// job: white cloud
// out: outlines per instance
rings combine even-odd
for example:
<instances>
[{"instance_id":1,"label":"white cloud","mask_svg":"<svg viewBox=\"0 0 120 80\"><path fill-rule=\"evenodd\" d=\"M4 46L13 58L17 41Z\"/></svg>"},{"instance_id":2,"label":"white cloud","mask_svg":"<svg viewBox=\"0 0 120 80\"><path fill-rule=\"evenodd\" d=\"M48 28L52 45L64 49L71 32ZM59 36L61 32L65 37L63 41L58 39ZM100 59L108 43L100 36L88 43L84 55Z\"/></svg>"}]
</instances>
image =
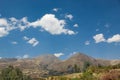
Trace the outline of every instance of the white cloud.
<instances>
[{"instance_id":1,"label":"white cloud","mask_svg":"<svg viewBox=\"0 0 120 80\"><path fill-rule=\"evenodd\" d=\"M98 34L94 36L93 35L93 39L94 39L96 43L105 42L107 40L103 37L105 36L101 33L102 34Z\"/></svg>"},{"instance_id":2,"label":"white cloud","mask_svg":"<svg viewBox=\"0 0 120 80\"><path fill-rule=\"evenodd\" d=\"M24 36L23 38L24 40L28 40L30 39L26 36Z\"/></svg>"},{"instance_id":3,"label":"white cloud","mask_svg":"<svg viewBox=\"0 0 120 80\"><path fill-rule=\"evenodd\" d=\"M55 53L54 55L57 57L63 56L65 54L61 53Z\"/></svg>"},{"instance_id":4,"label":"white cloud","mask_svg":"<svg viewBox=\"0 0 120 80\"><path fill-rule=\"evenodd\" d=\"M73 15L71 14L67 14L66 13L65 18L69 18L67 19L71 20L73 19Z\"/></svg>"},{"instance_id":5,"label":"white cloud","mask_svg":"<svg viewBox=\"0 0 120 80\"><path fill-rule=\"evenodd\" d=\"M29 38L25 36L22 38L27 41L27 43L31 44L34 48L36 46L40 43L39 42L36 38Z\"/></svg>"},{"instance_id":6,"label":"white cloud","mask_svg":"<svg viewBox=\"0 0 120 80\"><path fill-rule=\"evenodd\" d=\"M15 21L13 21L10 19L0 18L0 27L3 27L7 30L5 31L9 31L8 32L17 28L17 27L14 22Z\"/></svg>"},{"instance_id":7,"label":"white cloud","mask_svg":"<svg viewBox=\"0 0 120 80\"><path fill-rule=\"evenodd\" d=\"M73 27L79 27L79 25L78 24L74 24Z\"/></svg>"},{"instance_id":8,"label":"white cloud","mask_svg":"<svg viewBox=\"0 0 120 80\"><path fill-rule=\"evenodd\" d=\"M6 27L0 27L0 37L2 37L8 35L10 33L4 28Z\"/></svg>"},{"instance_id":9,"label":"white cloud","mask_svg":"<svg viewBox=\"0 0 120 80\"><path fill-rule=\"evenodd\" d=\"M30 57L28 56L30 55L26 54L22 56L16 56L17 59L25 59Z\"/></svg>"},{"instance_id":10,"label":"white cloud","mask_svg":"<svg viewBox=\"0 0 120 80\"><path fill-rule=\"evenodd\" d=\"M73 35L74 34L78 34L74 32L75 31L70 30L66 30L65 34Z\"/></svg>"},{"instance_id":11,"label":"white cloud","mask_svg":"<svg viewBox=\"0 0 120 80\"><path fill-rule=\"evenodd\" d=\"M10 43L14 44L18 44L18 42L14 41Z\"/></svg>"},{"instance_id":12,"label":"white cloud","mask_svg":"<svg viewBox=\"0 0 120 80\"><path fill-rule=\"evenodd\" d=\"M24 29L31 27L29 25L30 23L27 19L27 17L22 17L24 18L20 19L19 20L13 17L12 17L8 19L0 18L0 26L4 27L3 26L8 30L6 31L10 31L16 29L20 29L20 31L26 30Z\"/></svg>"},{"instance_id":13,"label":"white cloud","mask_svg":"<svg viewBox=\"0 0 120 80\"><path fill-rule=\"evenodd\" d=\"M109 43L113 43L113 42L117 43L120 42L120 34L116 34L111 37L107 39L105 39L103 34L98 34L94 36L93 35L93 39L94 39L96 43L104 42Z\"/></svg>"},{"instance_id":14,"label":"white cloud","mask_svg":"<svg viewBox=\"0 0 120 80\"><path fill-rule=\"evenodd\" d=\"M30 55L27 54L23 55L23 59L29 58L29 56Z\"/></svg>"},{"instance_id":15,"label":"white cloud","mask_svg":"<svg viewBox=\"0 0 120 80\"><path fill-rule=\"evenodd\" d=\"M0 25L1 27L8 26L7 20L3 18L1 18L0 21Z\"/></svg>"},{"instance_id":16,"label":"white cloud","mask_svg":"<svg viewBox=\"0 0 120 80\"><path fill-rule=\"evenodd\" d=\"M22 18L21 20L17 20L16 18L12 17L8 19L2 18L0 18L0 37L3 37L9 34L9 32L15 29L19 29L17 28L21 29L21 27L19 26L23 25L21 26L26 26L27 28L28 24L28 21L27 23L26 18Z\"/></svg>"},{"instance_id":17,"label":"white cloud","mask_svg":"<svg viewBox=\"0 0 120 80\"><path fill-rule=\"evenodd\" d=\"M25 29L30 27L29 23L30 25L30 22L28 22L27 17L23 17L19 22L20 23L18 27L19 27L20 31L26 30Z\"/></svg>"},{"instance_id":18,"label":"white cloud","mask_svg":"<svg viewBox=\"0 0 120 80\"><path fill-rule=\"evenodd\" d=\"M28 28L32 27L34 28L39 27L42 31L43 33L43 30L48 32L53 35L57 35L64 34L72 35L76 33L75 32L71 30L65 28L66 23L65 20L60 20L57 18L56 18L54 14L45 14L41 19L31 22L28 21L27 17L23 17L22 19L16 19L15 17L7 18L9 19L4 18L0 18L0 37L3 37L9 34L10 32L11 31L16 29L20 29L18 30L22 31ZM69 18L71 19L70 15Z\"/></svg>"},{"instance_id":19,"label":"white cloud","mask_svg":"<svg viewBox=\"0 0 120 80\"><path fill-rule=\"evenodd\" d=\"M28 43L32 45L33 47L39 44L39 42L40 41L36 40L36 38L30 38L32 39L28 40Z\"/></svg>"},{"instance_id":20,"label":"white cloud","mask_svg":"<svg viewBox=\"0 0 120 80\"><path fill-rule=\"evenodd\" d=\"M57 12L59 9L60 8L53 8L53 11Z\"/></svg>"},{"instance_id":21,"label":"white cloud","mask_svg":"<svg viewBox=\"0 0 120 80\"><path fill-rule=\"evenodd\" d=\"M68 57L70 57L77 53L78 52L73 52L69 54Z\"/></svg>"},{"instance_id":22,"label":"white cloud","mask_svg":"<svg viewBox=\"0 0 120 80\"><path fill-rule=\"evenodd\" d=\"M26 30L25 29L30 27L29 23L30 25L30 23L27 19L27 17L23 17L23 18L19 20L13 17L9 18L11 22L10 24L13 24L11 25L17 28L21 30L20 31Z\"/></svg>"},{"instance_id":23,"label":"white cloud","mask_svg":"<svg viewBox=\"0 0 120 80\"><path fill-rule=\"evenodd\" d=\"M54 14L47 14L45 15L40 19L36 21L31 23L30 25L34 27L38 27L41 26L41 28L42 28L46 31L53 35L67 34L71 35L75 34L75 32L71 30L67 29L65 29L65 24L67 23L63 20L60 20L56 18Z\"/></svg>"},{"instance_id":24,"label":"white cloud","mask_svg":"<svg viewBox=\"0 0 120 80\"><path fill-rule=\"evenodd\" d=\"M3 37L9 34L9 31L13 30L12 29L12 28L8 22L5 18L0 18L0 37Z\"/></svg>"},{"instance_id":25,"label":"white cloud","mask_svg":"<svg viewBox=\"0 0 120 80\"><path fill-rule=\"evenodd\" d=\"M15 22L19 21L18 20L16 18L12 17L8 19L10 19L10 21ZM14 22L14 24L15 24L15 23Z\"/></svg>"},{"instance_id":26,"label":"white cloud","mask_svg":"<svg viewBox=\"0 0 120 80\"><path fill-rule=\"evenodd\" d=\"M86 41L85 44L85 45L89 45L90 43L90 41Z\"/></svg>"},{"instance_id":27,"label":"white cloud","mask_svg":"<svg viewBox=\"0 0 120 80\"><path fill-rule=\"evenodd\" d=\"M108 44L109 43L116 42L120 42L120 34L115 34L117 35L114 35L110 38L107 39Z\"/></svg>"}]
</instances>

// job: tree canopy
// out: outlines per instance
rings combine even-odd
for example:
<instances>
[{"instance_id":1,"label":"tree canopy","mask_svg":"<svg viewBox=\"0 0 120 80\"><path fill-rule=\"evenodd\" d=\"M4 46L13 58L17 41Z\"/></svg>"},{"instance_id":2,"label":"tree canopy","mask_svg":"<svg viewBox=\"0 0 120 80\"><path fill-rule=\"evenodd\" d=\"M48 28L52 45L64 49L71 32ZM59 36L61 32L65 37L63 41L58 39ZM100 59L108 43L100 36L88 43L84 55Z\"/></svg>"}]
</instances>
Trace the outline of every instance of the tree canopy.
<instances>
[{"instance_id":1,"label":"tree canopy","mask_svg":"<svg viewBox=\"0 0 120 80\"><path fill-rule=\"evenodd\" d=\"M23 75L22 71L18 68L14 68L13 66L10 66L2 70L0 76L0 80L33 80L28 76Z\"/></svg>"}]
</instances>

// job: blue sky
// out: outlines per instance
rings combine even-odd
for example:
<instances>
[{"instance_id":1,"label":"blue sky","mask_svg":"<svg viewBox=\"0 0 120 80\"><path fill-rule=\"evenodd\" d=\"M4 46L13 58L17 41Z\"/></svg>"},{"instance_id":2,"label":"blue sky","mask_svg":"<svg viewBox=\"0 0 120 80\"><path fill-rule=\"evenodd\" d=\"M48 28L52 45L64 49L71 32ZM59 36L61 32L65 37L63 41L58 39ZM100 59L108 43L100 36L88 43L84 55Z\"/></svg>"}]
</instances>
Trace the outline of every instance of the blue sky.
<instances>
[{"instance_id":1,"label":"blue sky","mask_svg":"<svg viewBox=\"0 0 120 80\"><path fill-rule=\"evenodd\" d=\"M44 54L53 54L62 59L68 58L76 52L81 52L93 57L97 58L110 59L120 59L120 0L65 0L59 0L61 1L53 0L4 0L0 0L0 57L4 58L5 57L15 57L20 58L35 57Z\"/></svg>"}]
</instances>

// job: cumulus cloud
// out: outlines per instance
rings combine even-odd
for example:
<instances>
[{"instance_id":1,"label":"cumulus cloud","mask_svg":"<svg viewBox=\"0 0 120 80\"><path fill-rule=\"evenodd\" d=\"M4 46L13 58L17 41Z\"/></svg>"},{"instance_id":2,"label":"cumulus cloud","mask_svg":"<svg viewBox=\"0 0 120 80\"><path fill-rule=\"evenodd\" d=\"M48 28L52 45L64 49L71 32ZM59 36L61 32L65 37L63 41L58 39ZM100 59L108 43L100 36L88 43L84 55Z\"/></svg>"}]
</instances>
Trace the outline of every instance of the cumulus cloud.
<instances>
[{"instance_id":1,"label":"cumulus cloud","mask_svg":"<svg viewBox=\"0 0 120 80\"><path fill-rule=\"evenodd\" d=\"M74 34L75 34L75 32L71 30L67 29L65 29L65 24L66 24L65 20L60 20L56 18L54 14L47 14L45 15L40 19L36 21L31 23L30 25L34 27L40 27L44 29L46 31L53 35L67 34L71 35Z\"/></svg>"},{"instance_id":2,"label":"cumulus cloud","mask_svg":"<svg viewBox=\"0 0 120 80\"><path fill-rule=\"evenodd\" d=\"M97 35L93 36L93 40L94 39L96 43L104 42L109 43L114 43L112 42L116 43L120 42L120 34L116 34L111 37L107 39L105 39L103 34L95 34Z\"/></svg>"},{"instance_id":3,"label":"cumulus cloud","mask_svg":"<svg viewBox=\"0 0 120 80\"><path fill-rule=\"evenodd\" d=\"M57 12L59 9L60 8L53 8L53 11Z\"/></svg>"},{"instance_id":4,"label":"cumulus cloud","mask_svg":"<svg viewBox=\"0 0 120 80\"><path fill-rule=\"evenodd\" d=\"M33 47L39 44L39 41L35 39L37 38L32 38L28 41L29 45L30 43Z\"/></svg>"},{"instance_id":5,"label":"cumulus cloud","mask_svg":"<svg viewBox=\"0 0 120 80\"><path fill-rule=\"evenodd\" d=\"M25 29L30 27L29 23L30 25L30 22L28 22L27 17L24 17L19 21L20 25L19 23L18 27L21 31L25 30Z\"/></svg>"},{"instance_id":6,"label":"cumulus cloud","mask_svg":"<svg viewBox=\"0 0 120 80\"><path fill-rule=\"evenodd\" d=\"M54 55L57 57L63 56L65 54L61 53L55 53Z\"/></svg>"},{"instance_id":7,"label":"cumulus cloud","mask_svg":"<svg viewBox=\"0 0 120 80\"><path fill-rule=\"evenodd\" d=\"M107 40L103 37L105 36L101 33L102 34L96 34L94 37L93 35L93 39L95 40L95 43L105 42Z\"/></svg>"},{"instance_id":8,"label":"cumulus cloud","mask_svg":"<svg viewBox=\"0 0 120 80\"><path fill-rule=\"evenodd\" d=\"M90 41L85 41L85 45L89 45L90 43Z\"/></svg>"},{"instance_id":9,"label":"cumulus cloud","mask_svg":"<svg viewBox=\"0 0 120 80\"><path fill-rule=\"evenodd\" d=\"M79 27L79 25L78 24L74 24L73 27Z\"/></svg>"},{"instance_id":10,"label":"cumulus cloud","mask_svg":"<svg viewBox=\"0 0 120 80\"><path fill-rule=\"evenodd\" d=\"M11 31L17 29L21 30L19 31L24 31L26 29L31 28L29 27L35 28L37 27L41 29L43 33L43 30L48 32L53 35L57 35L64 34L71 35L75 34L75 32L69 29L65 28L66 24L65 20L60 20L57 18L56 18L54 14L46 14L44 15L39 19L35 21L31 22L28 21L27 17L24 17L20 19L16 19L15 17L7 18L9 19L4 18L0 18L0 37L3 37L9 34L10 32ZM69 16L71 15L66 16L70 18L68 19L72 19L73 18Z\"/></svg>"},{"instance_id":11,"label":"cumulus cloud","mask_svg":"<svg viewBox=\"0 0 120 80\"><path fill-rule=\"evenodd\" d=\"M23 17L23 18L19 20L13 17L9 18L11 22L12 26L16 26L16 28L20 29L20 31L26 30L25 29L30 27L29 23L30 25L30 23L27 19L27 17Z\"/></svg>"},{"instance_id":12,"label":"cumulus cloud","mask_svg":"<svg viewBox=\"0 0 120 80\"><path fill-rule=\"evenodd\" d=\"M0 27L0 37L2 37L8 35L10 33L4 28L6 27Z\"/></svg>"},{"instance_id":13,"label":"cumulus cloud","mask_svg":"<svg viewBox=\"0 0 120 80\"><path fill-rule=\"evenodd\" d=\"M2 18L0 18L0 27L5 27L7 31L10 31L16 29L20 29L22 32L25 28L29 27L29 20L28 22L27 17L22 17L24 18L20 19L19 20L13 17L12 17L8 19Z\"/></svg>"},{"instance_id":14,"label":"cumulus cloud","mask_svg":"<svg viewBox=\"0 0 120 80\"><path fill-rule=\"evenodd\" d=\"M18 42L14 41L10 43L14 44L18 44Z\"/></svg>"},{"instance_id":15,"label":"cumulus cloud","mask_svg":"<svg viewBox=\"0 0 120 80\"><path fill-rule=\"evenodd\" d=\"M120 34L115 34L117 35L114 35L110 38L107 39L108 44L109 43L116 42L120 42Z\"/></svg>"},{"instance_id":16,"label":"cumulus cloud","mask_svg":"<svg viewBox=\"0 0 120 80\"><path fill-rule=\"evenodd\" d=\"M5 18L1 18L0 21L0 26L3 26L1 27L6 26L8 25L6 18L5 20Z\"/></svg>"},{"instance_id":17,"label":"cumulus cloud","mask_svg":"<svg viewBox=\"0 0 120 80\"><path fill-rule=\"evenodd\" d=\"M66 18L70 20L74 19L73 18L73 15L71 14L66 14L65 17Z\"/></svg>"},{"instance_id":18,"label":"cumulus cloud","mask_svg":"<svg viewBox=\"0 0 120 80\"><path fill-rule=\"evenodd\" d=\"M8 24L6 19L4 18L0 18L0 37L1 37L5 36L9 34L9 30L7 28Z\"/></svg>"},{"instance_id":19,"label":"cumulus cloud","mask_svg":"<svg viewBox=\"0 0 120 80\"><path fill-rule=\"evenodd\" d=\"M29 38L25 36L22 38L27 41L27 43L31 44L34 48L36 46L40 43L39 42L36 38Z\"/></svg>"},{"instance_id":20,"label":"cumulus cloud","mask_svg":"<svg viewBox=\"0 0 120 80\"><path fill-rule=\"evenodd\" d=\"M23 18L19 20L13 17L12 17L8 19L2 18L0 18L0 37L3 37L9 34L9 32L15 29L20 29L22 31L29 26L29 22L28 22L26 17L23 17Z\"/></svg>"}]
</instances>

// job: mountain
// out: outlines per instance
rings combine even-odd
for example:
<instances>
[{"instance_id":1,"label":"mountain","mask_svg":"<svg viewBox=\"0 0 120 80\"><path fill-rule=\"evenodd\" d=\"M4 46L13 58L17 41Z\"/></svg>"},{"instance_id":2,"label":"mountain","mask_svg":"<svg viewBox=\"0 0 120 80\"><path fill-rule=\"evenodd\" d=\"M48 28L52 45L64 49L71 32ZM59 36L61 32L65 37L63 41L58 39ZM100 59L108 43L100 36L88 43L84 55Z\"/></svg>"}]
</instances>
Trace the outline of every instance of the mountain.
<instances>
[{"instance_id":1,"label":"mountain","mask_svg":"<svg viewBox=\"0 0 120 80\"><path fill-rule=\"evenodd\" d=\"M98 65L97 61L95 61L97 60L93 58L81 53L77 53L75 54L68 59L67 60L56 63L55 63L50 66L49 65L49 69L53 69L52 70L66 72L67 71L69 66L74 67L74 65L76 65L81 68L82 68L85 62L88 62L92 65Z\"/></svg>"},{"instance_id":2,"label":"mountain","mask_svg":"<svg viewBox=\"0 0 120 80\"><path fill-rule=\"evenodd\" d=\"M110 63L110 65L115 65L120 64L120 60L111 60Z\"/></svg>"},{"instance_id":3,"label":"mountain","mask_svg":"<svg viewBox=\"0 0 120 80\"><path fill-rule=\"evenodd\" d=\"M59 62L60 61L56 56L48 54L47 54L45 55L44 55L37 57L32 60L34 60L36 64L43 65L51 65L53 63Z\"/></svg>"},{"instance_id":4,"label":"mountain","mask_svg":"<svg viewBox=\"0 0 120 80\"><path fill-rule=\"evenodd\" d=\"M91 65L97 65L95 66L100 65L104 66L111 65L120 64L120 60L110 60L96 59L94 58L81 53L76 53L66 60L62 61L64 60L60 60L55 56L50 54L42 55L41 56L29 59L30 58L26 59L22 59L8 58L0 59L0 69L7 67L8 65L12 65L16 67L19 67L23 72L24 73L33 77L47 76L52 75L56 75L68 73L73 71L75 65L81 69L79 70L82 70L85 63L89 63Z\"/></svg>"}]
</instances>

